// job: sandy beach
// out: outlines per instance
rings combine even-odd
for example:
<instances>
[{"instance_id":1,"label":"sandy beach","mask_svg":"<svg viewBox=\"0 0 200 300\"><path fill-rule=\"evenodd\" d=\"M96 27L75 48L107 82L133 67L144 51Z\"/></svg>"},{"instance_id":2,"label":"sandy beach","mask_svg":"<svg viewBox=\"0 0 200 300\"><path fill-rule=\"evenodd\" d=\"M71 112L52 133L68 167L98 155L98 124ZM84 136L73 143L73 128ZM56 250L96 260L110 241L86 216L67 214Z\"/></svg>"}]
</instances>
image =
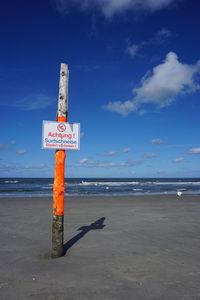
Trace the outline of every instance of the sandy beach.
<instances>
[{"instance_id":1,"label":"sandy beach","mask_svg":"<svg viewBox=\"0 0 200 300\"><path fill-rule=\"evenodd\" d=\"M0 223L1 227L0 236L1 245L0 256L0 300L24 299L51 300L56 299L60 300L113 299L157 300L200 299L200 195L183 195L182 197L168 195L164 196L104 197L74 197L65 199L65 244L66 256L54 260L50 258L51 242L51 225L52 217L51 210L52 198L1 198Z\"/></svg>"}]
</instances>

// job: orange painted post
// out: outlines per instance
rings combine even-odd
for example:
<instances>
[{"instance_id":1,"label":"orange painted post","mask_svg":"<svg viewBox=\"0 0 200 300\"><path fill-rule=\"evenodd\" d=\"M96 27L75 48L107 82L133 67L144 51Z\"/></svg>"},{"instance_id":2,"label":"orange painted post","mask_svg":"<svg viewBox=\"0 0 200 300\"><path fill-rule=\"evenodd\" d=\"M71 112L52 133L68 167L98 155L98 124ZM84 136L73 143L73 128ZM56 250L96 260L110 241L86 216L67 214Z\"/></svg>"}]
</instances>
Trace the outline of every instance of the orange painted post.
<instances>
[{"instance_id":1,"label":"orange painted post","mask_svg":"<svg viewBox=\"0 0 200 300\"><path fill-rule=\"evenodd\" d=\"M51 254L53 258L61 257L64 253L63 247L64 225L64 203L65 181L65 177L64 173L65 169L65 161L66 155L65 150L56 150L55 155L55 169L54 174L53 197L53 211L52 234L52 252ZM57 122L67 122L68 106L68 79L69 75L68 66L65 64L61 64L60 72L59 93L58 101Z\"/></svg>"}]
</instances>

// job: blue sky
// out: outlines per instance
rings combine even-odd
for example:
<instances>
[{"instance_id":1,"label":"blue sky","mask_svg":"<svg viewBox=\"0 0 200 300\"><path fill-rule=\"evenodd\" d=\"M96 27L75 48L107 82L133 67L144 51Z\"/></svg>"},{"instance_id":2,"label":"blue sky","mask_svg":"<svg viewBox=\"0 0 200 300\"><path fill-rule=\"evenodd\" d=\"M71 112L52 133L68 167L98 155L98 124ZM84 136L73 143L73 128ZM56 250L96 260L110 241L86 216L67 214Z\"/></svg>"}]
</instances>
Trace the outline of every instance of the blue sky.
<instances>
[{"instance_id":1,"label":"blue sky","mask_svg":"<svg viewBox=\"0 0 200 300\"><path fill-rule=\"evenodd\" d=\"M54 150L41 150L42 120L55 120L57 104L60 62L68 64L70 73L69 86L69 122L77 122L81 124L81 150L67 152L66 169L66 177L200 177L199 161L200 157L199 122L200 100L200 49L199 36L200 20L199 16L200 4L194 0L70 0L20 1L2 1L0 15L0 34L1 38L0 57L0 108L1 112L0 159L0 177L52 177L54 170Z\"/></svg>"}]
</instances>

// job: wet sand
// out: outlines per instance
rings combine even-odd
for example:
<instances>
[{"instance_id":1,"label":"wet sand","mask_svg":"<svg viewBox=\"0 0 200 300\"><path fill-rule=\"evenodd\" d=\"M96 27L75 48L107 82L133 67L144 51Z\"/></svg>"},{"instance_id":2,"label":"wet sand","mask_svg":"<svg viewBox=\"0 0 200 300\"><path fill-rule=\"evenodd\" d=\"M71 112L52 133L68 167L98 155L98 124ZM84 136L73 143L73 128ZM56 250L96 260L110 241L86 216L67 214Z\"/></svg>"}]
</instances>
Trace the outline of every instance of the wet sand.
<instances>
[{"instance_id":1,"label":"wet sand","mask_svg":"<svg viewBox=\"0 0 200 300\"><path fill-rule=\"evenodd\" d=\"M103 300L124 300L128 299L139 300L158 300L200 299L200 195L183 195L182 197L166 195L167 196L103 197L79 197L65 198L65 247L67 251L64 257L56 259L50 259L51 239L51 206L52 200L48 198L0 198L1 207L0 214L0 300L27 299L48 300L57 299L84 300L88 299Z\"/></svg>"}]
</instances>

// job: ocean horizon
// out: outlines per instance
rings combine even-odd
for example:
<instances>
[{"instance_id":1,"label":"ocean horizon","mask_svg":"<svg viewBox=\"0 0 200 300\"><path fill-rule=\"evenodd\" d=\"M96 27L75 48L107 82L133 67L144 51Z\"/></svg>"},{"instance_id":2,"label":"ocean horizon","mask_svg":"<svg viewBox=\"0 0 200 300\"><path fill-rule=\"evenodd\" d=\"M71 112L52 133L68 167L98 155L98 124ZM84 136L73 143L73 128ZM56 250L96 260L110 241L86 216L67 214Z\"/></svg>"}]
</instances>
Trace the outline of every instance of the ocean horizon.
<instances>
[{"instance_id":1,"label":"ocean horizon","mask_svg":"<svg viewBox=\"0 0 200 300\"><path fill-rule=\"evenodd\" d=\"M122 196L145 195L150 195L177 194L178 192L182 194L200 194L200 178L65 178L65 183L66 187L65 194L67 196ZM0 178L0 197L51 197L53 194L53 178L10 178Z\"/></svg>"}]
</instances>

